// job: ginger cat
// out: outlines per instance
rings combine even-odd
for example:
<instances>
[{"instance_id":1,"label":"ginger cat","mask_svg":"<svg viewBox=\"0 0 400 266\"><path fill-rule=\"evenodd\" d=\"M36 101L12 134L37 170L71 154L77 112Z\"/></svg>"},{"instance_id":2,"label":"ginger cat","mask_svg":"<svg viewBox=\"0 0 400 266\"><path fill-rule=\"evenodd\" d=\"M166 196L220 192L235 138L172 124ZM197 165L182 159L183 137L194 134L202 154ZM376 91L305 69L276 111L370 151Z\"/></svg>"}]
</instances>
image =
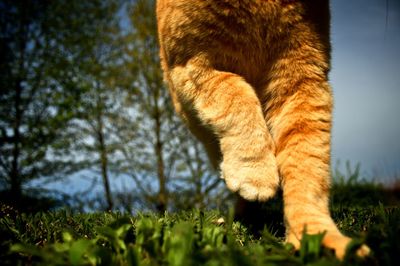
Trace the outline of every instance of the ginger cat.
<instances>
[{"instance_id":1,"label":"ginger cat","mask_svg":"<svg viewBox=\"0 0 400 266\"><path fill-rule=\"evenodd\" d=\"M330 16L328 0L157 0L157 16L162 68L176 109L195 136L202 141L214 166L220 165L222 176L230 190L239 193L244 199L264 201L273 196L280 185L283 189L286 239L298 248L304 228L311 234L327 231L322 244L335 250L338 257L343 257L347 245L351 239L342 235L331 218L328 207L330 180L330 141L332 102L332 93L327 80L330 66L330 51L329 30ZM359 251L360 256L368 253L368 248L364 245Z\"/></svg>"}]
</instances>

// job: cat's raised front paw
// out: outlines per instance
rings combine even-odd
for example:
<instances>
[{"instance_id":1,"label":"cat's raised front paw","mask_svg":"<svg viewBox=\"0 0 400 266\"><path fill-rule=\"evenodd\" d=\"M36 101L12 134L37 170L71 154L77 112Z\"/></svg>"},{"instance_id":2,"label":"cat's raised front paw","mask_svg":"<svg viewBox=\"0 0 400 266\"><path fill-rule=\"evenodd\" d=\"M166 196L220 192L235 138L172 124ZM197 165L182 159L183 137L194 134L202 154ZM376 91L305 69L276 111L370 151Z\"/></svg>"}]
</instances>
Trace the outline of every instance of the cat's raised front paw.
<instances>
[{"instance_id":1,"label":"cat's raised front paw","mask_svg":"<svg viewBox=\"0 0 400 266\"><path fill-rule=\"evenodd\" d=\"M272 155L261 162L242 162L239 160L232 160L228 161L224 160L221 165L221 176L225 181L228 188L229 189L234 192L238 192L244 199L251 201L265 201L274 196L279 186L279 177L277 169L275 157Z\"/></svg>"}]
</instances>

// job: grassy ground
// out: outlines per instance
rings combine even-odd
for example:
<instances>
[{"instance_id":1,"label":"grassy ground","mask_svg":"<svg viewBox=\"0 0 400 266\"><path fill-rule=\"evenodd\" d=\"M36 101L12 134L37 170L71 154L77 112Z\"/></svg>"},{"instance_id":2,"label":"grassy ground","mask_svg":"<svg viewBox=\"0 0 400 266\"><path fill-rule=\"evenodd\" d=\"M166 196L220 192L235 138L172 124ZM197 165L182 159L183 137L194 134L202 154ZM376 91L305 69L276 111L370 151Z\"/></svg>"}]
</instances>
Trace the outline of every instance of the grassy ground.
<instances>
[{"instance_id":1,"label":"grassy ground","mask_svg":"<svg viewBox=\"0 0 400 266\"><path fill-rule=\"evenodd\" d=\"M342 231L356 238L343 262L339 262L330 251L321 247L320 242L323 235L305 236L300 251L295 251L291 245L283 244L277 225L266 223L266 228L255 234L242 223L233 220L233 214L224 215L215 211L202 212L197 210L166 215L143 214L133 217L117 213L74 214L64 211L30 214L21 214L3 204L0 215L0 261L2 265L186 265L322 265L400 265L400 209L396 207L371 206L367 207L349 207L345 206L333 208L333 216ZM366 242L371 248L373 252L372 256L362 260L354 256L354 251L362 242ZM221 222L221 216L225 222Z\"/></svg>"}]
</instances>

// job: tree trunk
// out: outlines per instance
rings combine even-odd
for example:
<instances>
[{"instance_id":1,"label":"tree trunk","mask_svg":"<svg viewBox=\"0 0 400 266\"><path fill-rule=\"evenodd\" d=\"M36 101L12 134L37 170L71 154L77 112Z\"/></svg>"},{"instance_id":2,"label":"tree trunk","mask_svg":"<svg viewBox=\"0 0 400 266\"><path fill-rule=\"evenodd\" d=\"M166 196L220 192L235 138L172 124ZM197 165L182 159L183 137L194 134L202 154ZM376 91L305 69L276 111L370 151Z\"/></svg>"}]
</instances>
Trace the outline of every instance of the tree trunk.
<instances>
[{"instance_id":1,"label":"tree trunk","mask_svg":"<svg viewBox=\"0 0 400 266\"><path fill-rule=\"evenodd\" d=\"M25 23L27 18L22 14L19 19L19 25L17 33L18 35L18 47L19 51L18 66L18 72L17 77L15 83L15 91L14 108L15 114L13 128L13 138L12 145L13 143L12 155L11 170L10 172L11 194L15 203L17 206L21 204L22 196L22 178L19 160L21 156L21 144L22 144L20 128L21 126L23 113L22 106L22 82L25 77L25 69L24 65L25 61L25 56L27 40Z\"/></svg>"},{"instance_id":2,"label":"tree trunk","mask_svg":"<svg viewBox=\"0 0 400 266\"><path fill-rule=\"evenodd\" d=\"M15 92L14 109L15 107L15 119L13 127L13 143L12 158L10 175L11 183L11 193L13 200L17 206L20 204L22 196L22 183L20 169L19 161L20 157L20 151L21 137L20 128L22 115L21 104L21 99L22 89L20 80L17 80L15 87L16 91Z\"/></svg>"},{"instance_id":3,"label":"tree trunk","mask_svg":"<svg viewBox=\"0 0 400 266\"><path fill-rule=\"evenodd\" d=\"M102 110L100 101L101 101L98 96L97 102L97 106L98 110L96 110L97 112L97 136L99 145L98 149L100 157L101 171L102 179L105 191L105 194L107 202L107 210L110 211L113 209L113 202L111 192L108 175L108 157L104 136L104 126L102 118Z\"/></svg>"},{"instance_id":4,"label":"tree trunk","mask_svg":"<svg viewBox=\"0 0 400 266\"><path fill-rule=\"evenodd\" d=\"M155 118L156 140L155 147L155 151L157 159L157 174L159 182L159 190L156 208L160 213L164 213L167 209L168 200L168 196L166 186L166 178L164 168L163 145L161 138L161 122L159 110L157 104L156 106Z\"/></svg>"},{"instance_id":5,"label":"tree trunk","mask_svg":"<svg viewBox=\"0 0 400 266\"><path fill-rule=\"evenodd\" d=\"M105 194L108 206L107 205L107 210L110 211L113 209L113 202L110 187L108 175L108 162L107 153L104 141L104 137L102 133L98 134L102 137L99 139L100 143L100 147L101 165L101 171L103 183L105 190Z\"/></svg>"}]
</instances>

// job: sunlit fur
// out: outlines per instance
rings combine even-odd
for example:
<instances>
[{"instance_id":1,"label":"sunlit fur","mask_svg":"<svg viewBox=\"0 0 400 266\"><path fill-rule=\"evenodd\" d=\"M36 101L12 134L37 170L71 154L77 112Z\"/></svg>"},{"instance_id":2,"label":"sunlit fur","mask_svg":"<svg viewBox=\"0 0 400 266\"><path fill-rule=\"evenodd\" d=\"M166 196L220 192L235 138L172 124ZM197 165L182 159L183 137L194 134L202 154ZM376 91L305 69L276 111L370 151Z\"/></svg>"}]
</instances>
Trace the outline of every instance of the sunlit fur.
<instances>
[{"instance_id":1,"label":"sunlit fur","mask_svg":"<svg viewBox=\"0 0 400 266\"><path fill-rule=\"evenodd\" d=\"M244 199L264 201L273 196L279 186L283 187L285 220L287 231L287 240L298 248L304 227L310 233L327 232L323 242L326 246L334 249L338 257L342 257L350 240L340 233L330 216L328 204L330 181L330 143L332 96L327 76L330 66L329 17L329 4L327 0L159 0L157 4L157 15L162 67L168 84L175 108L191 130L204 144L212 163L221 168L221 175L229 189L240 194ZM366 246L358 250L361 255L369 252Z\"/></svg>"}]
</instances>

